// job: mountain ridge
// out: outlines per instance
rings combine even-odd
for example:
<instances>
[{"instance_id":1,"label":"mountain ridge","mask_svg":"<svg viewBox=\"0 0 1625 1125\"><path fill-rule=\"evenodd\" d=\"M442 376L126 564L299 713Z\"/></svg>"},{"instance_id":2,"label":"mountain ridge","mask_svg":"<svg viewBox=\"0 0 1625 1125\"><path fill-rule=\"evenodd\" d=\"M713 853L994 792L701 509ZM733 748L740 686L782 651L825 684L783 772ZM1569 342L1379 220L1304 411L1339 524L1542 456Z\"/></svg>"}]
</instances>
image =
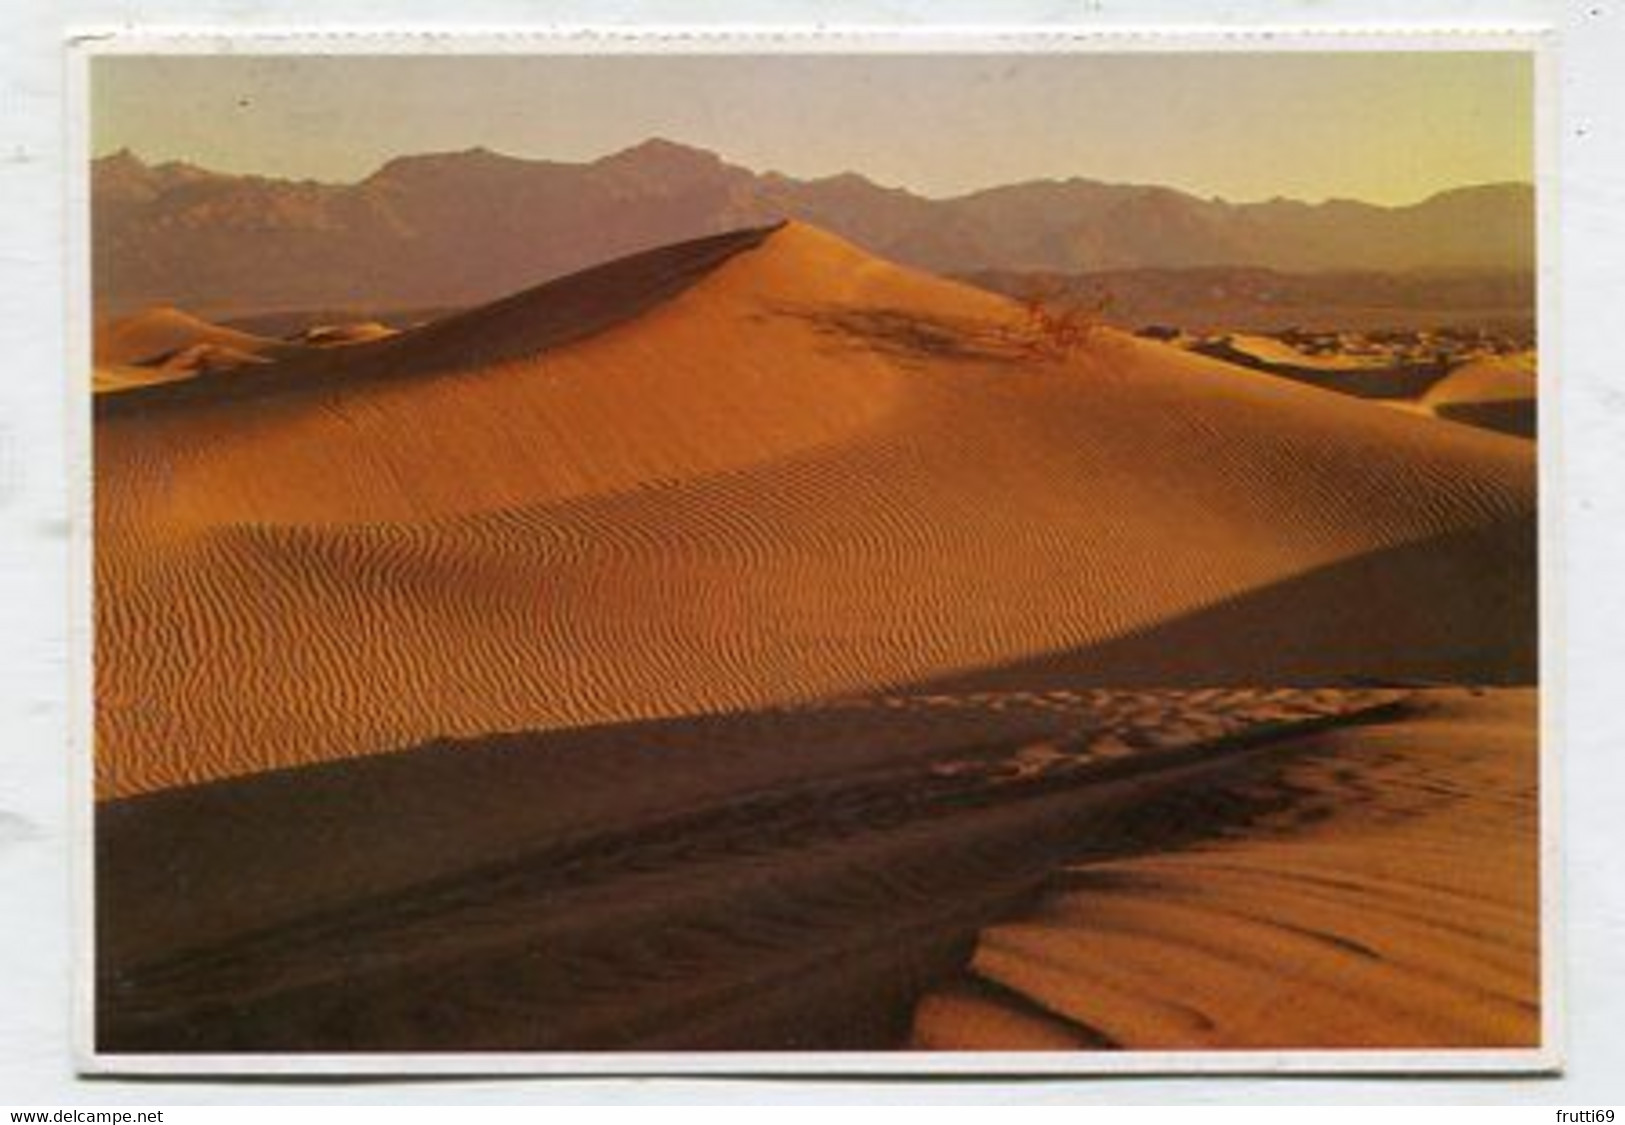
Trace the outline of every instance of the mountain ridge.
<instances>
[{"instance_id":1,"label":"mountain ridge","mask_svg":"<svg viewBox=\"0 0 1625 1125\"><path fill-rule=\"evenodd\" d=\"M1533 187L1519 183L1463 185L1398 208L1349 200L1231 203L1157 185L1115 184L1080 177L1026 181L938 199L879 184L855 170L809 179L747 169L707 150L655 138L581 164L513 156L482 148L398 156L352 184L219 173L174 160L150 165L126 149L95 160L92 169L94 276L98 301L107 312L162 302L242 311L361 300L397 304L472 303L620 255L679 240L793 218L823 226L881 256L943 274L995 269L1091 270L1148 267L1250 266L1293 271L1457 269L1528 270L1534 261Z\"/></svg>"}]
</instances>

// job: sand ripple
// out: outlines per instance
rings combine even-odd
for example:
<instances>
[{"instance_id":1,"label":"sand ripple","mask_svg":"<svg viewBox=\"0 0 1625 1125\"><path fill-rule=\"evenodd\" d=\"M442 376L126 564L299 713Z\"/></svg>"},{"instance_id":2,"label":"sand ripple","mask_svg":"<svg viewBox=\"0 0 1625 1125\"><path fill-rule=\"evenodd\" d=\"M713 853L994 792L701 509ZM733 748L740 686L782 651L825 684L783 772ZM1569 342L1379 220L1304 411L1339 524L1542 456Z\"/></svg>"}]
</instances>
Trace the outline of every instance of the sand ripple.
<instances>
[{"instance_id":1,"label":"sand ripple","mask_svg":"<svg viewBox=\"0 0 1625 1125\"><path fill-rule=\"evenodd\" d=\"M915 1044L936 1049L1076 1049L1109 1046L1144 1049L1529 1046L1539 1041L1538 890L1533 695L1517 691L1490 699L1440 695L1420 717L1394 726L1352 728L1320 736L1320 747L1245 795L1277 799L1279 810L1225 839L1185 850L1075 865L1053 875L1036 904L981 935L965 976L927 997L915 1016Z\"/></svg>"},{"instance_id":2,"label":"sand ripple","mask_svg":"<svg viewBox=\"0 0 1625 1125\"><path fill-rule=\"evenodd\" d=\"M1533 567L1534 455L1527 443L1420 419L1114 335L1066 363L1035 363L998 344L1010 307L999 298L882 264L819 232L793 226L722 258L708 242L701 268L669 253L658 262L683 280L626 282L637 315L619 321L599 307L616 296L600 277L583 294L557 285L414 341L414 333L322 352L323 370L276 385L274 368L256 370L252 397L189 388L181 398L133 399L96 423L98 779L103 795L126 795L290 765L392 750L430 739L756 707L859 692L1101 645L1200 616L1307 574L1328 573L1327 587L1294 608L1293 635L1308 640L1267 670L1297 682L1400 675L1515 681L1533 672L1532 608L1502 596ZM1177 671L1140 649L1093 668L1083 682L1227 683L1259 672L1224 637L1256 637L1272 620L1262 608L1252 626L1183 638ZM589 338L559 337L565 308L612 325ZM1404 615L1351 614L1375 590L1415 610ZM1354 584L1337 567L1377 559Z\"/></svg>"}]
</instances>

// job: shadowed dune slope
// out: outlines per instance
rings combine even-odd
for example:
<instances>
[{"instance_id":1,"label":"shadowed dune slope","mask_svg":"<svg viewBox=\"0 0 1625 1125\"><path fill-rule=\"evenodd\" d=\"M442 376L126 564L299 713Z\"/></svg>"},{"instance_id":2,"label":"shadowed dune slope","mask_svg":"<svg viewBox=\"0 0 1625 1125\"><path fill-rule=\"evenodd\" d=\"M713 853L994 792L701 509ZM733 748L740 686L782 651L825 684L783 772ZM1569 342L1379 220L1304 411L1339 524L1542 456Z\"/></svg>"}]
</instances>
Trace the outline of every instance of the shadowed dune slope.
<instances>
[{"instance_id":1,"label":"shadowed dune slope","mask_svg":"<svg viewBox=\"0 0 1625 1125\"><path fill-rule=\"evenodd\" d=\"M392 753L269 772L105 803L98 819L103 964L127 966L360 901L515 863L546 872L560 853L703 818L741 828L724 814L752 806L787 814L793 805L837 824L841 792L880 790L898 805L922 801L934 787L988 786L1005 793L1015 782L1078 781L1071 767L1149 767L1171 750L1219 759L1227 739L1264 735L1394 705L1409 694L1392 690L1258 689L1129 692L1105 689L1081 692L877 696L799 706L442 742ZM787 835L782 815L761 838ZM1033 863L1054 862L1036 847Z\"/></svg>"},{"instance_id":2,"label":"shadowed dune slope","mask_svg":"<svg viewBox=\"0 0 1625 1125\"><path fill-rule=\"evenodd\" d=\"M1358 398L1388 401L1413 399L1426 392L1443 374L1443 368L1433 363L1394 362L1386 357L1338 354L1314 355L1300 351L1283 341L1268 336L1238 335L1197 343L1191 348L1199 354Z\"/></svg>"},{"instance_id":3,"label":"shadowed dune slope","mask_svg":"<svg viewBox=\"0 0 1625 1125\"><path fill-rule=\"evenodd\" d=\"M1535 460L1527 442L1423 419L1109 332L1065 360L1032 360L1005 299L881 262L813 228L792 224L642 254L409 332L215 378L121 394L97 419L98 756L102 794L127 794L309 761L381 752L433 738L654 717L851 693L1103 645L1383 551L1395 560L1382 579L1395 604L1439 607L1429 635L1455 638L1431 670L1460 680L1518 679L1533 665L1531 614L1494 600L1508 573L1529 575ZM1348 614L1350 591L1330 581L1319 599L1296 599L1280 635L1317 628L1326 643L1296 658L1294 678L1382 677L1416 656L1379 643L1394 622ZM1194 635L1174 667L1149 650L1136 682L1227 680L1225 653Z\"/></svg>"}]
</instances>

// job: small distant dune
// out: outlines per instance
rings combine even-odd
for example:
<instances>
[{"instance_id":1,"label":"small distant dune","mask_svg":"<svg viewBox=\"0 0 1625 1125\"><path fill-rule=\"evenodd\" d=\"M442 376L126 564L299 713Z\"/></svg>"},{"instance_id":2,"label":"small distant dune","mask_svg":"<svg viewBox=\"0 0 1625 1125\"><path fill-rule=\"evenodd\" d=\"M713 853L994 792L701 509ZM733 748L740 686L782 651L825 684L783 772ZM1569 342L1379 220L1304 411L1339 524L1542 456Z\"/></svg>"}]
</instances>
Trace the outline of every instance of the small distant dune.
<instances>
[{"instance_id":1,"label":"small distant dune","mask_svg":"<svg viewBox=\"0 0 1625 1125\"><path fill-rule=\"evenodd\" d=\"M161 371L189 375L204 375L250 365L269 363L269 358L253 351L227 344L212 342L202 342L158 355L147 361L144 365Z\"/></svg>"},{"instance_id":2,"label":"small distant dune","mask_svg":"<svg viewBox=\"0 0 1625 1125\"><path fill-rule=\"evenodd\" d=\"M1284 340L1262 335L1234 334L1193 341L1189 347L1203 355L1358 398L1374 400L1410 400L1422 394L1443 374L1443 366L1430 362L1405 362L1380 354L1351 354L1341 351L1314 353L1301 350Z\"/></svg>"},{"instance_id":3,"label":"small distant dune","mask_svg":"<svg viewBox=\"0 0 1625 1125\"><path fill-rule=\"evenodd\" d=\"M818 229L796 223L698 240L634 256L388 337L276 357L276 362L103 397L96 424L98 790L109 798L503 730L545 730L793 703L1050 662L1089 684L1317 683L1390 677L1523 683L1534 677L1534 448L1505 435L1437 422L1105 329L1065 354L1034 355L1018 308L1003 297L886 263Z\"/></svg>"},{"instance_id":4,"label":"small distant dune","mask_svg":"<svg viewBox=\"0 0 1625 1125\"><path fill-rule=\"evenodd\" d=\"M231 348L244 353L258 353L274 347L277 342L271 339L214 324L170 306L158 306L102 324L95 331L94 352L98 364L115 365L150 364L199 345L212 345Z\"/></svg>"},{"instance_id":5,"label":"small distant dune","mask_svg":"<svg viewBox=\"0 0 1625 1125\"><path fill-rule=\"evenodd\" d=\"M197 377L264 363L287 352L287 346L279 341L215 324L170 306L159 306L99 325L94 336L94 389L98 391L123 391Z\"/></svg>"},{"instance_id":6,"label":"small distant dune","mask_svg":"<svg viewBox=\"0 0 1625 1125\"><path fill-rule=\"evenodd\" d=\"M1472 360L1457 367L1421 398L1421 406L1442 418L1527 438L1535 438L1537 430L1537 379L1534 355L1526 354L1517 356L1493 356Z\"/></svg>"},{"instance_id":7,"label":"small distant dune","mask_svg":"<svg viewBox=\"0 0 1625 1125\"><path fill-rule=\"evenodd\" d=\"M294 342L313 332L320 336L334 330L340 335L383 335L366 326L379 325L393 333L421 325L458 312L460 308L443 306L387 307L355 305L346 307L302 308L274 308L245 311L238 309L215 318L224 326L259 336Z\"/></svg>"},{"instance_id":8,"label":"small distant dune","mask_svg":"<svg viewBox=\"0 0 1625 1125\"><path fill-rule=\"evenodd\" d=\"M297 342L308 345L325 347L359 343L385 338L396 334L397 330L377 321L371 320L340 324L323 324L311 326L299 332L295 338Z\"/></svg>"}]
</instances>

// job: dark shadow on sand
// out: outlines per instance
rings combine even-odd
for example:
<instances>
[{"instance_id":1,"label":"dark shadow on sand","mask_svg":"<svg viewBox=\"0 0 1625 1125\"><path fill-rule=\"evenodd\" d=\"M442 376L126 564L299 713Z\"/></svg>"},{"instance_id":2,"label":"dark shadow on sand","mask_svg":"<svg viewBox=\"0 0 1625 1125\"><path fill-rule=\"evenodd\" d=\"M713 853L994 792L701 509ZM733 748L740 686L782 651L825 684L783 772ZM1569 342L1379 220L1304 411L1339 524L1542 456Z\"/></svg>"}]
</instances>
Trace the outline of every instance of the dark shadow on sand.
<instances>
[{"instance_id":1,"label":"dark shadow on sand","mask_svg":"<svg viewBox=\"0 0 1625 1125\"><path fill-rule=\"evenodd\" d=\"M1528 439L1536 438L1538 426L1538 411L1535 398L1531 397L1526 399L1442 404L1434 409L1437 416L1443 419Z\"/></svg>"},{"instance_id":2,"label":"dark shadow on sand","mask_svg":"<svg viewBox=\"0 0 1625 1125\"><path fill-rule=\"evenodd\" d=\"M1001 666L934 678L923 686L942 691L1042 690L1081 685L1143 686L1298 685L1397 682L1517 685L1535 683L1537 672L1537 536L1533 520L1521 519L1395 547L1339 562L1104 643Z\"/></svg>"},{"instance_id":3,"label":"dark shadow on sand","mask_svg":"<svg viewBox=\"0 0 1625 1125\"><path fill-rule=\"evenodd\" d=\"M1401 400L1418 398L1449 373L1450 366L1447 362L1399 363L1383 367L1342 369L1295 365L1261 359L1225 341L1215 341L1197 345L1192 350L1202 355L1253 370L1358 398L1378 400Z\"/></svg>"}]
</instances>

